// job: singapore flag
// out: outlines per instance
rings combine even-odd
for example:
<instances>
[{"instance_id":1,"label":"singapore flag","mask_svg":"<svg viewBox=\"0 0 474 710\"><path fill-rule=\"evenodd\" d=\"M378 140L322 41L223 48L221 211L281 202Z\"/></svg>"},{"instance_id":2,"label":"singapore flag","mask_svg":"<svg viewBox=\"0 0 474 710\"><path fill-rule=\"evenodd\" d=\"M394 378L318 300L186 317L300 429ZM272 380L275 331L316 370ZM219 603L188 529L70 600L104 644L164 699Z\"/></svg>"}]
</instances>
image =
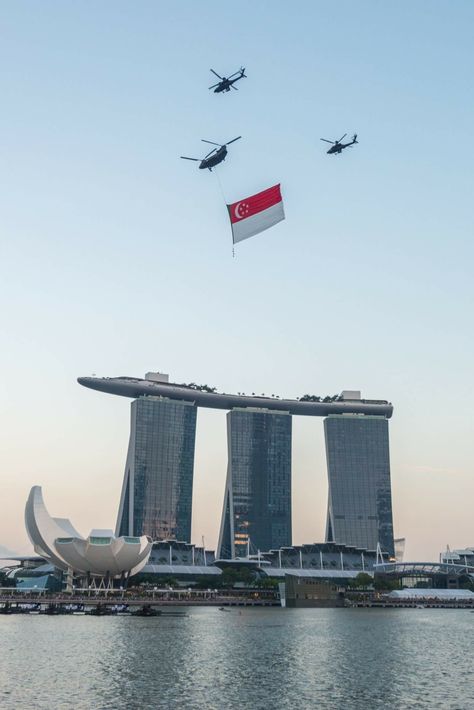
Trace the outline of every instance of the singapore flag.
<instances>
[{"instance_id":1,"label":"singapore flag","mask_svg":"<svg viewBox=\"0 0 474 710\"><path fill-rule=\"evenodd\" d=\"M243 199L227 206L231 223L234 244L253 236L263 231L285 219L282 198L280 188L280 183L252 196Z\"/></svg>"}]
</instances>

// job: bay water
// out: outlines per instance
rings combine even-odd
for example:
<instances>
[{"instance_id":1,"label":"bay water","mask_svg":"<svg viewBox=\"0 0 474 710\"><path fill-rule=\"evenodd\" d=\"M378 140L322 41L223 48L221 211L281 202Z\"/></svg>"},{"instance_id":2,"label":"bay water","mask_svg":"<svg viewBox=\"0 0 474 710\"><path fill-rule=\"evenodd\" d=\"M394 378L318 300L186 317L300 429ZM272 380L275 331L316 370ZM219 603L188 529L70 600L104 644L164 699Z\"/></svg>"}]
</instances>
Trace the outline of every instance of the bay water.
<instances>
[{"instance_id":1,"label":"bay water","mask_svg":"<svg viewBox=\"0 0 474 710\"><path fill-rule=\"evenodd\" d=\"M234 608L225 613L214 607L189 607L185 617L112 617L24 615L0 616L0 710L98 710L174 708L216 710L236 709L255 710L306 708L345 710L412 709L474 710L474 613L468 610L405 609L316 609Z\"/></svg>"}]
</instances>

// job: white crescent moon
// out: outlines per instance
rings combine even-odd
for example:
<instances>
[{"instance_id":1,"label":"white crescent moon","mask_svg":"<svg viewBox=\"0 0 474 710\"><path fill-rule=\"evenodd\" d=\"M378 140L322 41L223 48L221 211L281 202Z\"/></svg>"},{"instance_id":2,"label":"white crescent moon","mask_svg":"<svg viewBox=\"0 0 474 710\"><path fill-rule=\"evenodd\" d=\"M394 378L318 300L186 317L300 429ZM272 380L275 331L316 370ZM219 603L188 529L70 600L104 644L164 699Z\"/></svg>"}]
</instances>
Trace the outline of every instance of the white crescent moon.
<instances>
[{"instance_id":1,"label":"white crescent moon","mask_svg":"<svg viewBox=\"0 0 474 710\"><path fill-rule=\"evenodd\" d=\"M242 219L244 215L240 214L240 211L239 211L242 204L242 202L240 202L235 206L234 210L234 214L237 219Z\"/></svg>"}]
</instances>

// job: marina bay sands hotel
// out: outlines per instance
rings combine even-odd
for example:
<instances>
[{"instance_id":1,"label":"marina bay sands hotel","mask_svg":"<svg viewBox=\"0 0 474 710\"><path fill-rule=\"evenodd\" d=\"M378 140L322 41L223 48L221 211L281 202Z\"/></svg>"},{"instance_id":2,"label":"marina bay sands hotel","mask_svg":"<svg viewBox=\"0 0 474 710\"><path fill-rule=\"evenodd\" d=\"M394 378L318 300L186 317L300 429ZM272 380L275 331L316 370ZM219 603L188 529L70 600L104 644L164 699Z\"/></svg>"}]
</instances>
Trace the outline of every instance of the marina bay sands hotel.
<instances>
[{"instance_id":1,"label":"marina bay sands hotel","mask_svg":"<svg viewBox=\"0 0 474 710\"><path fill-rule=\"evenodd\" d=\"M388 425L394 407L387 401L361 399L360 392L346 391L336 398L307 396L298 399L218 393L211 387L170 383L166 374L148 373L144 379L125 377L112 378L80 377L77 382L89 388L133 399L131 406L131 430L116 531L117 536L135 536L148 535L154 540L172 539L190 542L197 407L227 409L228 466L217 554L219 558L245 557L249 550L269 551L292 545L291 490L292 415L324 417L324 425L329 489L325 540L375 551L379 543L383 552L394 554Z\"/></svg>"}]
</instances>

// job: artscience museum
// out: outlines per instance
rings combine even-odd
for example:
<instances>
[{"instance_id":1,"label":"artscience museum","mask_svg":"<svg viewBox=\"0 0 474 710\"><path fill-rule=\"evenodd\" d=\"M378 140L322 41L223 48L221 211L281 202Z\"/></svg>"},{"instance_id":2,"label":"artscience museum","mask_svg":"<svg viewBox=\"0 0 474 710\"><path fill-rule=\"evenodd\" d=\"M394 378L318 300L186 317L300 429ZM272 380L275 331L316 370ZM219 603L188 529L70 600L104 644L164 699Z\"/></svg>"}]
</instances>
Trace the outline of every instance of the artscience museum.
<instances>
[{"instance_id":1,"label":"artscience museum","mask_svg":"<svg viewBox=\"0 0 474 710\"><path fill-rule=\"evenodd\" d=\"M139 572L147 563L152 547L151 539L145 535L138 537L122 536L117 538L111 530L92 530L87 538L79 534L68 519L51 517L44 504L41 486L34 486L31 490L25 507L25 523L27 532L36 553L50 562L55 567L66 573L71 583L73 578L84 580L88 586L111 586L114 579L126 580L130 576Z\"/></svg>"}]
</instances>

